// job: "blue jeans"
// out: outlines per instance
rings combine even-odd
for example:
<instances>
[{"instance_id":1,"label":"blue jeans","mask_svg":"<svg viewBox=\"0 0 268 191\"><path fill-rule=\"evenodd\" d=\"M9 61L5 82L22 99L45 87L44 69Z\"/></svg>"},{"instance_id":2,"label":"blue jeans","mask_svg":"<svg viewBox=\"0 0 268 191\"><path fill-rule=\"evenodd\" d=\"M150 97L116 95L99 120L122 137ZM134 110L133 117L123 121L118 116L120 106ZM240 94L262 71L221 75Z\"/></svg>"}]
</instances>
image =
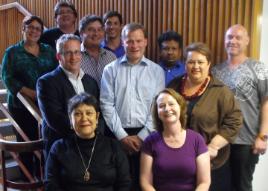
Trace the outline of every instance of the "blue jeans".
<instances>
[{"instance_id":1,"label":"blue jeans","mask_svg":"<svg viewBox=\"0 0 268 191\"><path fill-rule=\"evenodd\" d=\"M233 144L231 147L231 152L230 161L232 177L232 191L252 191L252 182L256 164L257 164L259 159L259 155L257 154L253 154L252 146L250 145L243 145Z\"/></svg>"}]
</instances>

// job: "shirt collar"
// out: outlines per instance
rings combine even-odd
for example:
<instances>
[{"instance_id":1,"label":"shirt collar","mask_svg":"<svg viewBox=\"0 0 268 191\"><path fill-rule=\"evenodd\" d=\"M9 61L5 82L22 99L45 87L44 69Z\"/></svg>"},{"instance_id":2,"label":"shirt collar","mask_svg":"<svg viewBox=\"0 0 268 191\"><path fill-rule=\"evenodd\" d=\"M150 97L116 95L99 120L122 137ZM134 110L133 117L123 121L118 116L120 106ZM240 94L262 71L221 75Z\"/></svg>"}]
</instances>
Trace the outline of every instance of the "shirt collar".
<instances>
[{"instance_id":1,"label":"shirt collar","mask_svg":"<svg viewBox=\"0 0 268 191\"><path fill-rule=\"evenodd\" d=\"M177 60L179 61L176 61L175 65L172 67L170 68L178 68L183 67L183 62L181 60ZM165 69L171 69L167 67L166 66L163 62L160 62L160 66Z\"/></svg>"},{"instance_id":2,"label":"shirt collar","mask_svg":"<svg viewBox=\"0 0 268 191\"><path fill-rule=\"evenodd\" d=\"M84 75L84 71L81 69L80 69L78 77L77 77L72 73L67 70L60 65L61 68L68 78L74 79L77 80L81 80L82 79Z\"/></svg>"},{"instance_id":3,"label":"shirt collar","mask_svg":"<svg viewBox=\"0 0 268 191\"><path fill-rule=\"evenodd\" d=\"M122 64L129 64L128 61L126 53L125 55L121 57L119 63ZM147 64L146 59L144 55L138 64L147 65L148 65L148 62Z\"/></svg>"},{"instance_id":4,"label":"shirt collar","mask_svg":"<svg viewBox=\"0 0 268 191\"><path fill-rule=\"evenodd\" d=\"M88 55L89 56L91 55L89 54L87 50L86 52L86 47L85 49L83 42L81 45L81 51ZM106 54L106 52L104 48L99 47L100 56L103 56L101 55Z\"/></svg>"}]
</instances>

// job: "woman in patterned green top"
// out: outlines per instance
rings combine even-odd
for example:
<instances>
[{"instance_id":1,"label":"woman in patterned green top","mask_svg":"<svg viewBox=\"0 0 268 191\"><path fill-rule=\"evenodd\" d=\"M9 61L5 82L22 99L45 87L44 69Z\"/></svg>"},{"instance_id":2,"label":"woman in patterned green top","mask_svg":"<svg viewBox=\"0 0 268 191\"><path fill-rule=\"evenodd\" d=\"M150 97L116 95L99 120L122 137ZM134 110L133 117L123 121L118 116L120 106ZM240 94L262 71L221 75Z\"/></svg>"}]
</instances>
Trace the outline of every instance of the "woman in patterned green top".
<instances>
[{"instance_id":1,"label":"woman in patterned green top","mask_svg":"<svg viewBox=\"0 0 268 191\"><path fill-rule=\"evenodd\" d=\"M38 78L44 74L56 68L58 64L54 51L50 46L38 42L43 31L43 22L38 16L26 16L23 21L23 29L22 27L23 40L16 44L8 48L5 52L2 62L2 79L8 91L8 108L12 116L29 138L32 140L38 139L38 127L37 122L17 98L17 93L19 92L33 100L36 104L36 94L35 87ZM33 156L28 154L21 157L30 171L33 172ZM24 141L18 134L17 139L19 141Z\"/></svg>"}]
</instances>

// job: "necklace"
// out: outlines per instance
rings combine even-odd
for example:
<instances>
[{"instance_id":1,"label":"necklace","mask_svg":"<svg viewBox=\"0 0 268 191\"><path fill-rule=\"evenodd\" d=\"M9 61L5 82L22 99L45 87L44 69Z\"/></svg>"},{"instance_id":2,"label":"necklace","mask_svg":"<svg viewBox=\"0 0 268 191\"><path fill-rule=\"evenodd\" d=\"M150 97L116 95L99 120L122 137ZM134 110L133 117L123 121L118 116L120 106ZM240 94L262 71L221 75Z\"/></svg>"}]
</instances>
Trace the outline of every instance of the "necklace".
<instances>
[{"instance_id":1,"label":"necklace","mask_svg":"<svg viewBox=\"0 0 268 191\"><path fill-rule=\"evenodd\" d=\"M194 94L190 95L191 96L186 95L185 90L186 81L187 77L187 74L185 74L182 79L181 85L179 91L182 96L187 100L191 100L199 96L200 96L201 92L203 92L207 85L209 81L209 77L208 76L199 88Z\"/></svg>"},{"instance_id":2,"label":"necklace","mask_svg":"<svg viewBox=\"0 0 268 191\"><path fill-rule=\"evenodd\" d=\"M94 151L96 143L97 138L97 134L96 137L94 141L93 146L90 153L91 153L90 158L88 162L87 167L86 165L83 157L77 142L77 138L76 137L75 141L79 154L84 167L85 168L84 177L83 177L86 182L90 180L90 172L88 171L89 167L90 166Z\"/></svg>"}]
</instances>

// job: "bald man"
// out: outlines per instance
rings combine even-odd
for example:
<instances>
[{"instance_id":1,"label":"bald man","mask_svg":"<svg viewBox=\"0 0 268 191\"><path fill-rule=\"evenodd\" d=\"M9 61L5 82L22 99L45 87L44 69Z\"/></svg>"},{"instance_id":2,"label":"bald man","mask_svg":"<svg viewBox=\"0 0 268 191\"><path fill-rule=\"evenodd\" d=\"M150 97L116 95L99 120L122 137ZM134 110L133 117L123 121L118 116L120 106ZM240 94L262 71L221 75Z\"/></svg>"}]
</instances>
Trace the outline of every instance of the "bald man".
<instances>
[{"instance_id":1,"label":"bald man","mask_svg":"<svg viewBox=\"0 0 268 191\"><path fill-rule=\"evenodd\" d=\"M212 70L212 72L215 76L226 84L234 93L236 98L240 104L243 116L243 125L238 136L232 145L230 160L232 175L232 186L233 191L252 191L252 184L253 174L260 155L265 153L267 148L268 130L268 66L252 58L247 57L246 52L250 39L247 30L241 25L237 24L230 27L225 34L225 47L228 57L226 61L221 64L216 65Z\"/></svg>"}]
</instances>

